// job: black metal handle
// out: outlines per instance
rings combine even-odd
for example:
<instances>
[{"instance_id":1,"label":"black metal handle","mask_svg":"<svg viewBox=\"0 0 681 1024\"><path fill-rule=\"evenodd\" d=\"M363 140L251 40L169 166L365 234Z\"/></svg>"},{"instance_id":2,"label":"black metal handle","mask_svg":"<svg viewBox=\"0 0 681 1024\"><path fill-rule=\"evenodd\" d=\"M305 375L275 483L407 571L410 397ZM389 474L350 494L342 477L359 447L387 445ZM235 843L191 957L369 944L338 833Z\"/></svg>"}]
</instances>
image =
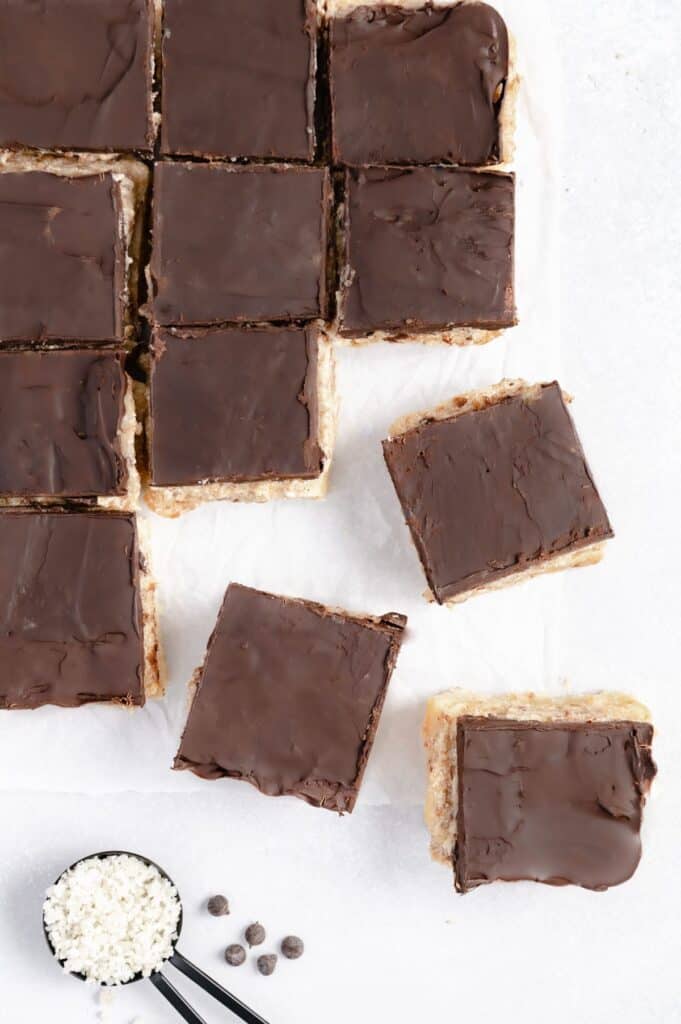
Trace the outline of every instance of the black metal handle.
<instances>
[{"instance_id":1,"label":"black metal handle","mask_svg":"<svg viewBox=\"0 0 681 1024\"><path fill-rule=\"evenodd\" d=\"M186 959L179 951L175 950L169 961L173 966L237 1016L247 1024L267 1024L267 1021L229 992L199 968Z\"/></svg>"},{"instance_id":2,"label":"black metal handle","mask_svg":"<svg viewBox=\"0 0 681 1024\"><path fill-rule=\"evenodd\" d=\"M165 976L159 972L155 972L150 975L150 981L188 1024L206 1024L205 1020L191 1007L180 993Z\"/></svg>"}]
</instances>

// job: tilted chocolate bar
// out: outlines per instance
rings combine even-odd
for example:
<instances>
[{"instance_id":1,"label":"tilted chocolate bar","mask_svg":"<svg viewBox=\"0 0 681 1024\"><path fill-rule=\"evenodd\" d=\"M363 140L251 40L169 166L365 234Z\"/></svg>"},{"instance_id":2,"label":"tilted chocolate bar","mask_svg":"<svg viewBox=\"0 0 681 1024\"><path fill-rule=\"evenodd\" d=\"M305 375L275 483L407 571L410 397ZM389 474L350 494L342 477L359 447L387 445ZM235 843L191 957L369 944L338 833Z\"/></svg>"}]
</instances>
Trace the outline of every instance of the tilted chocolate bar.
<instances>
[{"instance_id":1,"label":"tilted chocolate bar","mask_svg":"<svg viewBox=\"0 0 681 1024\"><path fill-rule=\"evenodd\" d=\"M540 697L530 693L486 697L454 689L429 700L424 727L429 783L426 808L433 858L453 864L456 888L462 893L492 881L530 880L555 885L572 884L599 891L621 883L632 877L641 857L640 833L643 805L656 770L651 751L653 732L648 709L624 694L604 692L580 697Z\"/></svg>"},{"instance_id":2,"label":"tilted chocolate bar","mask_svg":"<svg viewBox=\"0 0 681 1024\"><path fill-rule=\"evenodd\" d=\"M139 495L139 480L135 463L136 415L131 383L124 371L124 352L99 349L53 350L44 351L0 351L0 505L18 501L62 498L94 499L107 507L133 507Z\"/></svg>"},{"instance_id":3,"label":"tilted chocolate bar","mask_svg":"<svg viewBox=\"0 0 681 1024\"><path fill-rule=\"evenodd\" d=\"M249 781L267 795L294 795L320 807L348 813L353 810L376 731L390 678L399 650L406 621L404 615L354 616L313 603L286 598L230 584L202 666L195 675L196 690L174 767L189 770L206 779L230 777Z\"/></svg>"},{"instance_id":4,"label":"tilted chocolate bar","mask_svg":"<svg viewBox=\"0 0 681 1024\"><path fill-rule=\"evenodd\" d=\"M461 396L433 411L407 417L392 427L390 439L383 443L384 456L434 599L441 604L461 600L476 592L498 587L537 573L597 562L602 555L604 540L614 535L558 383L529 385L521 381L504 381L499 386Z\"/></svg>"},{"instance_id":5,"label":"tilted chocolate bar","mask_svg":"<svg viewBox=\"0 0 681 1024\"><path fill-rule=\"evenodd\" d=\"M15 510L0 510L0 709L30 709L50 704L68 708L101 701L142 706L146 696L158 696L163 690L160 678L153 582L144 556L140 549L135 515L100 511L82 512Z\"/></svg>"},{"instance_id":6,"label":"tilted chocolate bar","mask_svg":"<svg viewBox=\"0 0 681 1024\"><path fill-rule=\"evenodd\" d=\"M296 166L236 166L231 164L161 163L156 165L153 225L153 249L150 271L153 299L153 317L158 324L202 326L230 322L312 319L323 315L326 307L327 226L330 185L328 170Z\"/></svg>"},{"instance_id":7,"label":"tilted chocolate bar","mask_svg":"<svg viewBox=\"0 0 681 1024\"><path fill-rule=\"evenodd\" d=\"M141 209L148 179L147 167L139 161L90 155L63 157L29 156L18 154L0 154L0 341L119 342L127 339L136 316L138 258L141 241Z\"/></svg>"},{"instance_id":8,"label":"tilted chocolate bar","mask_svg":"<svg viewBox=\"0 0 681 1024\"><path fill-rule=\"evenodd\" d=\"M21 0L0 0L0 147L25 147L54 150L152 151L154 138L152 117L153 15L152 0L42 0L38 3Z\"/></svg>"},{"instance_id":9,"label":"tilted chocolate bar","mask_svg":"<svg viewBox=\"0 0 681 1024\"><path fill-rule=\"evenodd\" d=\"M352 338L372 337L393 340L433 340L462 344L486 341L515 323L514 284L514 177L506 174L464 171L452 168L383 168L347 170L342 246L338 325L341 335Z\"/></svg>"},{"instance_id":10,"label":"tilted chocolate bar","mask_svg":"<svg viewBox=\"0 0 681 1024\"><path fill-rule=\"evenodd\" d=\"M313 160L315 152L315 81L317 34L316 8L313 0L233 0L226 6L224 0L164 0L162 61L163 79L161 137L163 154L221 157L244 157Z\"/></svg>"},{"instance_id":11,"label":"tilted chocolate bar","mask_svg":"<svg viewBox=\"0 0 681 1024\"><path fill-rule=\"evenodd\" d=\"M152 345L150 439L151 485L147 492L148 503L160 514L174 516L204 501L217 499L262 501L282 497L322 497L326 492L335 428L335 402L333 386L333 356L330 343L315 325L304 328L227 328L189 332L157 328Z\"/></svg>"},{"instance_id":12,"label":"tilted chocolate bar","mask_svg":"<svg viewBox=\"0 0 681 1024\"><path fill-rule=\"evenodd\" d=\"M491 165L509 157L514 80L505 96L509 74L509 37L502 17L485 3L455 3L445 6L369 3L328 0L330 23L330 78L333 119L333 152L335 162L353 165L450 163L473 166Z\"/></svg>"}]
</instances>

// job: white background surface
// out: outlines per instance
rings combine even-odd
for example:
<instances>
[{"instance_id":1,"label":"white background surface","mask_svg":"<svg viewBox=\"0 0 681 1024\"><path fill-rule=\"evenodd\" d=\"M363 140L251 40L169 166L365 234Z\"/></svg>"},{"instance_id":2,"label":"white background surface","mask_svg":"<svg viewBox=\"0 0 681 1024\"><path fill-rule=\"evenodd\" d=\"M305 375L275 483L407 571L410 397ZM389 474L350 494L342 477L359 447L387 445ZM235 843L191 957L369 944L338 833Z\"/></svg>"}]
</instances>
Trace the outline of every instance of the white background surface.
<instances>
[{"instance_id":1,"label":"white background surface","mask_svg":"<svg viewBox=\"0 0 681 1024\"><path fill-rule=\"evenodd\" d=\"M681 52L681 11L676 0L550 0L563 77L561 191L562 366L555 366L555 340L534 355L530 373L555 374L576 397L575 416L618 535L601 566L547 579L471 602L455 614L438 609L415 621L393 682L362 798L354 814L341 820L292 800L268 800L243 784L215 784L161 795L0 793L0 1021L4 1024L85 1024L96 1019L97 1006L83 985L60 976L42 945L38 912L43 888L67 863L92 850L115 847L141 850L164 865L177 881L187 908L182 948L276 1024L406 1022L471 1015L479 1022L681 1022L679 849L681 842L681 761L677 728L681 706L680 552L675 529L681 495L680 331L681 206L677 197L681 131L675 67ZM604 894L527 885L491 886L464 898L455 896L447 870L430 864L421 814L422 767L417 735L422 694L457 682L481 688L629 689L652 705L658 731L656 754L661 773L647 814L644 859L633 881ZM371 611L407 610L403 595L423 586L407 540L397 529L385 546L374 524L398 515L376 459L374 436L341 435L333 491L351 486L356 464L370 496L357 520L319 517L319 532L345 527L348 563L319 565L318 589L305 595L343 604L364 553L374 574ZM346 351L341 358L340 386L347 389L358 369L374 377L384 427L422 393L426 406L465 385L489 383L502 374L527 372L510 338L477 352L451 352L446 374L439 356L419 349ZM281 963L273 979L260 979L250 964L235 971L220 962L220 952L256 916L268 926L273 940L292 930L304 936L309 950L299 963ZM169 660L178 677L199 660L219 601L219 593L195 600L189 579L183 629L168 636ZM108 1017L115 1024L171 1022L174 1017L149 985L137 985L118 994ZM216 521L215 560L230 576L230 555L257 535L260 510L227 509ZM268 547L287 535L287 510L281 509L281 538L258 538L264 549L249 582L298 593L295 551L281 561L274 579L266 572ZM411 391L387 395L381 380L386 357L399 362ZM215 921L201 912L201 902L216 889L232 899L233 916ZM197 995L195 1001L211 1024L230 1016ZM508 0L504 9L528 9L534 0Z\"/></svg>"}]
</instances>

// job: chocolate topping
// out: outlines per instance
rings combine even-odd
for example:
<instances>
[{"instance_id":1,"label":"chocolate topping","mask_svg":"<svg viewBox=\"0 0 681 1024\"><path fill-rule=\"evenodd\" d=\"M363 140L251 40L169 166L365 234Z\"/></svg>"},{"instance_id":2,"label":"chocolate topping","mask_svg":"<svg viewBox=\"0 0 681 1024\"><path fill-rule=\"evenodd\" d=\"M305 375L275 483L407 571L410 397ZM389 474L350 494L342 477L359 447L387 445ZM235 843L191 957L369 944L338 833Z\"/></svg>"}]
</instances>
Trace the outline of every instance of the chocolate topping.
<instances>
[{"instance_id":1,"label":"chocolate topping","mask_svg":"<svg viewBox=\"0 0 681 1024\"><path fill-rule=\"evenodd\" d=\"M151 265L154 293L153 311L156 322L166 325L206 325L235 321L257 321L313 318L323 314L325 308L327 208L330 184L328 172L318 168L161 163L156 165L154 207L154 241Z\"/></svg>"},{"instance_id":2,"label":"chocolate topping","mask_svg":"<svg viewBox=\"0 0 681 1024\"><path fill-rule=\"evenodd\" d=\"M38 3L21 0L0 0L0 145L53 149L150 151L153 146L151 107L152 16L150 1L135 0L42 0Z\"/></svg>"},{"instance_id":3,"label":"chocolate topping","mask_svg":"<svg viewBox=\"0 0 681 1024\"><path fill-rule=\"evenodd\" d=\"M228 157L250 157L313 160L315 147L314 122L317 23L312 0L231 0L226 9L225 0L164 0L162 152L169 154Z\"/></svg>"},{"instance_id":4,"label":"chocolate topping","mask_svg":"<svg viewBox=\"0 0 681 1024\"><path fill-rule=\"evenodd\" d=\"M97 701L116 701L143 705L143 633L135 517L127 514L92 512L66 512L0 511L0 708L36 708L49 703L70 708Z\"/></svg>"},{"instance_id":5,"label":"chocolate topping","mask_svg":"<svg viewBox=\"0 0 681 1024\"><path fill-rule=\"evenodd\" d=\"M472 172L443 168L349 170L346 175L345 265L339 317L342 334L359 336L377 330L424 331L464 325L494 330L515 323L513 288L514 180L512 175Z\"/></svg>"},{"instance_id":6,"label":"chocolate topping","mask_svg":"<svg viewBox=\"0 0 681 1024\"><path fill-rule=\"evenodd\" d=\"M0 340L122 341L124 312L125 249L120 227L119 191L111 175L70 178L43 172L0 173Z\"/></svg>"},{"instance_id":7,"label":"chocolate topping","mask_svg":"<svg viewBox=\"0 0 681 1024\"><path fill-rule=\"evenodd\" d=\"M330 23L330 71L333 118L333 150L335 162L359 165L391 163L456 163L480 167L500 159L499 110L508 71L508 33L500 15L489 5L466 3L435 11L429 3L422 10L408 11L396 6L363 6Z\"/></svg>"},{"instance_id":8,"label":"chocolate topping","mask_svg":"<svg viewBox=\"0 0 681 1024\"><path fill-rule=\"evenodd\" d=\"M383 443L385 459L434 597L439 602L524 569L531 564L613 536L607 515L592 478L584 454L557 382L506 398L481 410L467 412L449 419L426 421L418 427Z\"/></svg>"},{"instance_id":9,"label":"chocolate topping","mask_svg":"<svg viewBox=\"0 0 681 1024\"><path fill-rule=\"evenodd\" d=\"M79 497L124 494L127 482L127 469L119 438L126 386L123 352L54 350L43 352L0 352L0 497Z\"/></svg>"},{"instance_id":10,"label":"chocolate topping","mask_svg":"<svg viewBox=\"0 0 681 1024\"><path fill-rule=\"evenodd\" d=\"M317 476L322 472L324 456L318 444L317 329L312 327L303 330L270 328L257 330L237 328L179 334L165 330L155 332L151 381L151 444L152 484L157 485L195 484L204 481L245 481Z\"/></svg>"},{"instance_id":11,"label":"chocolate topping","mask_svg":"<svg viewBox=\"0 0 681 1024\"><path fill-rule=\"evenodd\" d=\"M174 767L187 768L207 780L226 776L249 781L267 795L295 794L310 803L342 812L353 809L406 623L404 616L393 614L378 619L352 617L312 603L283 598L233 584L228 589L198 680L198 685Z\"/></svg>"},{"instance_id":12,"label":"chocolate topping","mask_svg":"<svg viewBox=\"0 0 681 1024\"><path fill-rule=\"evenodd\" d=\"M541 723L463 717L457 724L458 797L457 836L454 858L456 888L463 893L490 881L532 880L555 885L573 884L599 891L628 880L635 871L641 856L640 828L643 802L656 770L651 754L652 725L628 722L575 723L561 722Z\"/></svg>"}]
</instances>

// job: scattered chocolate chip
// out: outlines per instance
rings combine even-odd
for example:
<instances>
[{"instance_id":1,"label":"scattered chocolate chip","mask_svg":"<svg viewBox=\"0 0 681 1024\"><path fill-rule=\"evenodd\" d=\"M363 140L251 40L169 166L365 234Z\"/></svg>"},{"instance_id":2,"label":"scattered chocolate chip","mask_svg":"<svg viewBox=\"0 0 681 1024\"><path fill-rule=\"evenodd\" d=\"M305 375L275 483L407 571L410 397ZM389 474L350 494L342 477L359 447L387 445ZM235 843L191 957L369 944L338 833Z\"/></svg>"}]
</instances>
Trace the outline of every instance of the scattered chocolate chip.
<instances>
[{"instance_id":1,"label":"scattered chocolate chip","mask_svg":"<svg viewBox=\"0 0 681 1024\"><path fill-rule=\"evenodd\" d=\"M263 926L259 922L255 922L247 927L245 933L245 937L250 947L262 944L266 938L266 932Z\"/></svg>"},{"instance_id":2,"label":"scattered chocolate chip","mask_svg":"<svg viewBox=\"0 0 681 1024\"><path fill-rule=\"evenodd\" d=\"M232 944L226 948L224 956L227 963L233 966L240 966L246 961L246 952L243 946L239 944Z\"/></svg>"},{"instance_id":3,"label":"scattered chocolate chip","mask_svg":"<svg viewBox=\"0 0 681 1024\"><path fill-rule=\"evenodd\" d=\"M272 975L276 967L278 956L273 954L258 956L257 965L258 970L262 975L267 976Z\"/></svg>"},{"instance_id":4,"label":"scattered chocolate chip","mask_svg":"<svg viewBox=\"0 0 681 1024\"><path fill-rule=\"evenodd\" d=\"M281 951L285 958L292 960L297 959L303 955L304 951L304 943L298 936L289 935L284 938L281 944Z\"/></svg>"},{"instance_id":5,"label":"scattered chocolate chip","mask_svg":"<svg viewBox=\"0 0 681 1024\"><path fill-rule=\"evenodd\" d=\"M208 900L207 905L208 912L213 916L222 916L230 914L229 903L225 896L221 895L215 895Z\"/></svg>"}]
</instances>

